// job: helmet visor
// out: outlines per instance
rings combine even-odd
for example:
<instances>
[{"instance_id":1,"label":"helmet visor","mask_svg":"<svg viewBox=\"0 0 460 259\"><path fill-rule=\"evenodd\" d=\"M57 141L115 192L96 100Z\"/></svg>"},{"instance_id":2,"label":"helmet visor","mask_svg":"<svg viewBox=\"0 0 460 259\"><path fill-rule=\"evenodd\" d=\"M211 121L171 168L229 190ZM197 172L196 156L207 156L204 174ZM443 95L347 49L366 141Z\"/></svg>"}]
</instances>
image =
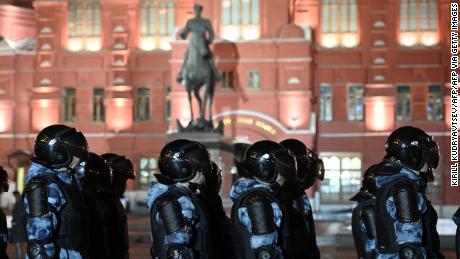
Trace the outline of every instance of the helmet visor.
<instances>
[{"instance_id":1,"label":"helmet visor","mask_svg":"<svg viewBox=\"0 0 460 259\"><path fill-rule=\"evenodd\" d=\"M288 152L284 150L280 150L280 151L273 152L273 156L276 164L277 166L278 174L279 174L289 181L293 179L296 175L296 162L293 156L291 156Z\"/></svg>"},{"instance_id":2,"label":"helmet visor","mask_svg":"<svg viewBox=\"0 0 460 259\"><path fill-rule=\"evenodd\" d=\"M439 148L437 142L432 140L427 143L428 158L428 162L431 167L435 169L436 168L438 167L439 161Z\"/></svg>"},{"instance_id":3,"label":"helmet visor","mask_svg":"<svg viewBox=\"0 0 460 259\"><path fill-rule=\"evenodd\" d=\"M178 182L183 182L192 179L196 175L196 171L195 169L188 159L184 157L180 157L182 158L173 158L170 162L168 168L166 168L167 172L162 172L162 174L164 174Z\"/></svg>"}]
</instances>

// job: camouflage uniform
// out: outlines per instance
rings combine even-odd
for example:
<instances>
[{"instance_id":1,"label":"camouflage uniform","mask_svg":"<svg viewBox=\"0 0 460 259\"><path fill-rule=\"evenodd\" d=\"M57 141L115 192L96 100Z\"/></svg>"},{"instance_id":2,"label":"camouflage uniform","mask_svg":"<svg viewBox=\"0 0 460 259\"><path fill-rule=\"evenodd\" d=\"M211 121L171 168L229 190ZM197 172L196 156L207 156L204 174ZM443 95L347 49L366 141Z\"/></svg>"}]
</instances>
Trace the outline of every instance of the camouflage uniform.
<instances>
[{"instance_id":1,"label":"camouflage uniform","mask_svg":"<svg viewBox=\"0 0 460 259\"><path fill-rule=\"evenodd\" d=\"M422 242L423 230L423 224L421 220L411 223L403 223L398 221L396 207L392 195L386 198L386 209L393 220L393 225L398 246L404 243L413 243L421 246ZM376 175L377 194L383 186L403 177L415 182L419 186L419 190L422 190L421 186L424 186L424 179L411 169L403 167L399 173L388 175ZM417 194L417 206L420 213L423 214L427 211L427 202L423 192L419 191ZM382 259L399 259L399 253L389 254L384 254L379 251L378 245L376 249L377 258ZM426 259L426 253L425 248L421 247L421 256Z\"/></svg>"},{"instance_id":2,"label":"camouflage uniform","mask_svg":"<svg viewBox=\"0 0 460 259\"><path fill-rule=\"evenodd\" d=\"M48 198L48 204L50 208L50 213L47 215L39 217L31 217L30 215L27 197L24 197L24 204L26 212L29 216L26 225L26 229L28 240L39 240L43 242L46 253L50 258L58 257L63 258L76 259L83 258L79 251L60 248L58 252L54 243L54 239L57 229L58 219L60 210L65 206L66 200L63 193L60 189L57 184L51 182L48 186L49 193ZM26 184L36 177L45 174L56 175L64 182L70 185L71 183L71 175L67 172L58 172L33 162L26 177Z\"/></svg>"},{"instance_id":3,"label":"camouflage uniform","mask_svg":"<svg viewBox=\"0 0 460 259\"><path fill-rule=\"evenodd\" d=\"M268 234L262 235L257 235L253 234L252 229L252 224L246 207L242 207L238 209L238 216L241 223L245 226L247 230L250 234L250 242L252 250L256 250L260 247L265 246L271 246L275 248L281 255L281 249L278 243L278 234L276 231ZM269 192L273 192L268 184L261 183L253 179L244 178L240 178L234 183L230 192L230 196L233 201L237 199L246 192L252 189L257 188L262 188L268 190ZM273 210L274 221L277 228L279 229L281 225L282 213L279 205L275 203L270 203Z\"/></svg>"},{"instance_id":4,"label":"camouflage uniform","mask_svg":"<svg viewBox=\"0 0 460 259\"><path fill-rule=\"evenodd\" d=\"M181 229L165 236L164 242L165 246L171 245L175 245L179 244L187 247L188 258L194 258L194 251L190 248L193 236L191 232L186 232ZM147 194L146 201L148 207L150 211L156 199L165 192L175 188L182 189L182 191L189 192L191 196L193 193L188 189L178 184L166 185L156 182L152 182ZM190 197L183 196L178 199L178 201L181 206L183 218L186 220L189 226L193 226L198 223L198 211L195 207ZM158 212L155 217L158 222L163 222Z\"/></svg>"}]
</instances>

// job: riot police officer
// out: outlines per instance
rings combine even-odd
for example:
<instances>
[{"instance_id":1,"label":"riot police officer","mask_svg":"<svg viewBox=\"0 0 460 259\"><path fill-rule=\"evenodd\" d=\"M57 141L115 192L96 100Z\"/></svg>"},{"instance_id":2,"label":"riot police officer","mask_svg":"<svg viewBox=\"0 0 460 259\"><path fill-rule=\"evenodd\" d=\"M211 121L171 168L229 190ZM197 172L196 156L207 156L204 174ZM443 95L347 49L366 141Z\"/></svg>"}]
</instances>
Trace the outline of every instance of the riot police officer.
<instances>
[{"instance_id":1,"label":"riot police officer","mask_svg":"<svg viewBox=\"0 0 460 259\"><path fill-rule=\"evenodd\" d=\"M81 258L85 255L86 231L83 230L86 225L87 216L84 202L80 191L75 183L74 169L88 158L88 146L85 138L82 133L78 132L73 128L63 125L52 125L45 128L37 135L34 147L35 155L32 159L32 164L26 177L24 204L28 217L26 229L28 238L27 254L29 258Z\"/></svg>"},{"instance_id":2,"label":"riot police officer","mask_svg":"<svg viewBox=\"0 0 460 259\"><path fill-rule=\"evenodd\" d=\"M247 149L239 168L245 171L243 175L246 176L237 180L232 187L230 194L231 198L234 202L231 213L232 235L236 258L283 258L283 254L282 247L279 240L281 223L283 219L282 213L278 199L274 195L274 189L278 189L282 187L285 182L292 180L295 173L295 160L282 146L275 142L265 140L254 143Z\"/></svg>"},{"instance_id":3,"label":"riot police officer","mask_svg":"<svg viewBox=\"0 0 460 259\"><path fill-rule=\"evenodd\" d=\"M403 259L416 258L427 258L427 252L422 243L424 233L423 218L427 210L427 201L423 191L424 182L423 173L430 166L435 168L439 161L439 156L436 142L421 129L409 126L405 126L393 131L388 138L385 146L386 152L384 160L375 168L377 192L376 199L377 253L377 258L394 258L398 256Z\"/></svg>"},{"instance_id":4,"label":"riot police officer","mask_svg":"<svg viewBox=\"0 0 460 259\"><path fill-rule=\"evenodd\" d=\"M108 241L111 254L111 258L118 259L125 259L129 258L129 243L127 219L126 211L121 202L122 195L126 190L126 183L128 179L134 180L136 175L133 164L130 159L129 159L124 156L111 153L107 153L102 155L105 160L111 167L113 176L111 186L107 196L107 200L111 213L111 221L109 223Z\"/></svg>"},{"instance_id":5,"label":"riot police officer","mask_svg":"<svg viewBox=\"0 0 460 259\"><path fill-rule=\"evenodd\" d=\"M7 248L8 240L8 232L6 216L2 210L0 208L0 258L4 258L7 259L9 258L6 252ZM8 192L9 188L9 185L8 174L1 165L0 168L0 195L5 192Z\"/></svg>"},{"instance_id":6,"label":"riot police officer","mask_svg":"<svg viewBox=\"0 0 460 259\"><path fill-rule=\"evenodd\" d=\"M212 166L209 153L203 145L197 142L183 139L179 139L166 144L160 152L159 163L160 174L154 175L159 182L153 182L149 188L146 200L150 212L152 236L153 242L151 252L152 258L175 258L179 259L198 258L213 258L213 246L208 234L208 217L204 205L195 197L194 192L205 180L204 175L209 174L212 169Z\"/></svg>"},{"instance_id":7,"label":"riot police officer","mask_svg":"<svg viewBox=\"0 0 460 259\"><path fill-rule=\"evenodd\" d=\"M231 231L230 220L226 215L223 207L222 200L219 194L222 183L222 173L216 163L212 161L212 170L209 174L205 174L205 181L199 188L199 192L197 197L202 203L205 206L209 216L209 227L208 227L211 238L214 240L215 254L216 258L234 258L234 254L231 237Z\"/></svg>"},{"instance_id":8,"label":"riot police officer","mask_svg":"<svg viewBox=\"0 0 460 259\"><path fill-rule=\"evenodd\" d=\"M456 234L455 238L456 252L457 258L460 258L460 222L460 207L455 213L453 217L453 220L457 226Z\"/></svg>"},{"instance_id":9,"label":"riot police officer","mask_svg":"<svg viewBox=\"0 0 460 259\"><path fill-rule=\"evenodd\" d=\"M360 191L349 200L356 201L358 205L353 209L352 216L352 231L355 247L359 259L370 259L375 258L376 254L375 250L376 240L375 210L375 200L376 190L375 175L374 171L377 165L373 165L368 168L364 174Z\"/></svg>"},{"instance_id":10,"label":"riot police officer","mask_svg":"<svg viewBox=\"0 0 460 259\"><path fill-rule=\"evenodd\" d=\"M296 139L287 139L279 143L296 159L296 176L293 180L286 183L276 196L281 202L286 224L283 224L283 234L287 234L283 239L284 250L286 250L289 258L320 258L320 253L316 241L315 227L313 217L313 213L309 199L305 192L305 190L311 187L315 183L316 179L322 180L324 176L324 170L322 165L322 161L314 152L307 148L305 144Z\"/></svg>"},{"instance_id":11,"label":"riot police officer","mask_svg":"<svg viewBox=\"0 0 460 259\"><path fill-rule=\"evenodd\" d=\"M91 220L88 225L91 232L88 242L89 246L88 251L88 257L96 259L113 258L111 252L108 241L109 237L109 226L106 224L111 221L112 216L108 206L108 204L104 198L105 193L109 190L112 180L112 173L109 166L102 157L94 153L90 152L89 157L85 165L84 177L82 178L83 192L88 209L91 216Z\"/></svg>"}]
</instances>

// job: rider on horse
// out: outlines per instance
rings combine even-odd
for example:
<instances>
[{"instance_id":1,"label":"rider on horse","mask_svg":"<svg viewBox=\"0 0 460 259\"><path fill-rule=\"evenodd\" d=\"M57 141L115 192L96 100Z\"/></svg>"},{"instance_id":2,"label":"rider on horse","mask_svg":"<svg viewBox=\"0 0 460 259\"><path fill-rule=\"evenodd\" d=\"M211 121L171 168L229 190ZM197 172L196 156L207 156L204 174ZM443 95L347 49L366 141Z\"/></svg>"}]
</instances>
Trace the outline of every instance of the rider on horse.
<instances>
[{"instance_id":1,"label":"rider on horse","mask_svg":"<svg viewBox=\"0 0 460 259\"><path fill-rule=\"evenodd\" d=\"M212 28L211 24L209 20L201 17L201 13L203 9L202 5L196 4L194 5L195 17L192 19L188 20L184 29L180 34L181 39L186 39L189 32L192 32L192 37L190 41L190 45L197 48L190 51L199 51L200 54L208 60L211 69L214 82L219 82L222 78L218 72L211 53L209 46L214 40L214 32ZM185 57L185 59L181 67L181 69L176 78L177 82L181 83L186 77L184 74L184 67L189 57L190 48L188 48ZM208 34L208 38L206 38L206 31Z\"/></svg>"}]
</instances>

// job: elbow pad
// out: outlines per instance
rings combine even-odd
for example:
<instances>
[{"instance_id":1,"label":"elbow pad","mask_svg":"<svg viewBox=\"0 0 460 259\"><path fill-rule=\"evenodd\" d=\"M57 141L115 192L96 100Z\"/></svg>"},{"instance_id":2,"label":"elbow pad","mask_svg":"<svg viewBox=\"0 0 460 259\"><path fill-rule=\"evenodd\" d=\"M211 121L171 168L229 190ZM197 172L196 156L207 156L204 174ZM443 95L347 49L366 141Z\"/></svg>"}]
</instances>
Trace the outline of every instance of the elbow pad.
<instances>
[{"instance_id":1,"label":"elbow pad","mask_svg":"<svg viewBox=\"0 0 460 259\"><path fill-rule=\"evenodd\" d=\"M373 207L369 206L365 208L364 208L362 212L362 217L364 224L366 228L366 233L369 239L376 239L377 236L376 225L375 211L374 211Z\"/></svg>"},{"instance_id":2,"label":"elbow pad","mask_svg":"<svg viewBox=\"0 0 460 259\"><path fill-rule=\"evenodd\" d=\"M404 182L400 185L395 187L392 194L394 202L396 209L396 215L399 222L406 223L417 222L420 218L420 212L418 208L418 199L416 186L413 183Z\"/></svg>"},{"instance_id":3,"label":"elbow pad","mask_svg":"<svg viewBox=\"0 0 460 259\"><path fill-rule=\"evenodd\" d=\"M36 240L30 240L28 241L27 250L27 254L29 258L34 259L47 259L49 258L48 255L47 255L43 244Z\"/></svg>"},{"instance_id":4,"label":"elbow pad","mask_svg":"<svg viewBox=\"0 0 460 259\"><path fill-rule=\"evenodd\" d=\"M281 258L281 255L277 249L276 249L272 246L264 246L257 248L255 252L256 256L256 259L276 259Z\"/></svg>"},{"instance_id":5,"label":"elbow pad","mask_svg":"<svg viewBox=\"0 0 460 259\"><path fill-rule=\"evenodd\" d=\"M167 259L192 259L192 257L186 246L180 245L169 245L167 248Z\"/></svg>"},{"instance_id":6,"label":"elbow pad","mask_svg":"<svg viewBox=\"0 0 460 259\"><path fill-rule=\"evenodd\" d=\"M29 215L32 217L39 217L48 214L50 210L48 203L49 190L47 186L48 184L46 180L40 178L36 178L31 180L26 186L24 190L27 200L29 209Z\"/></svg>"},{"instance_id":7,"label":"elbow pad","mask_svg":"<svg viewBox=\"0 0 460 259\"><path fill-rule=\"evenodd\" d=\"M413 243L405 243L399 246L399 257L402 259L422 259L423 257L421 252L420 251L420 247Z\"/></svg>"}]
</instances>

